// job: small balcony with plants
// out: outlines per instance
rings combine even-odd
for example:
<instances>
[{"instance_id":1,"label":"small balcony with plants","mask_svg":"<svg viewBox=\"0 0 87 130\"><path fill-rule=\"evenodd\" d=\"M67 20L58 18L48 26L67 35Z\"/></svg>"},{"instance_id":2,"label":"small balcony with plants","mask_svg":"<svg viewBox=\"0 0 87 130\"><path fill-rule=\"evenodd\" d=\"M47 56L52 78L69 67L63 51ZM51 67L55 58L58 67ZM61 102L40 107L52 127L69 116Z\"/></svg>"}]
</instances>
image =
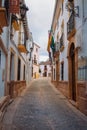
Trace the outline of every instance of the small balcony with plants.
<instances>
[{"instance_id":1,"label":"small balcony with plants","mask_svg":"<svg viewBox=\"0 0 87 130\"><path fill-rule=\"evenodd\" d=\"M24 32L19 32L19 39L18 50L22 53L27 53L26 44L26 38L24 34ZM22 37L21 38L21 36L22 36Z\"/></svg>"}]
</instances>

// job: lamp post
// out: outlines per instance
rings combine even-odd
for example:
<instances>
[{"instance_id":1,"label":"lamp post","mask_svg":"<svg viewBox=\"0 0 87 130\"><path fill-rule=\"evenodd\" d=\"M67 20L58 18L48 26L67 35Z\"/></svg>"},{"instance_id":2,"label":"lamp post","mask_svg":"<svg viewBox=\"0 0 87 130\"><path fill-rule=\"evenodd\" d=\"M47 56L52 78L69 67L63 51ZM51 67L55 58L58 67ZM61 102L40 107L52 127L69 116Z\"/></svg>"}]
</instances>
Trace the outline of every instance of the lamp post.
<instances>
[{"instance_id":1,"label":"lamp post","mask_svg":"<svg viewBox=\"0 0 87 130\"><path fill-rule=\"evenodd\" d=\"M26 13L29 9L28 8L25 4L21 4L20 7L20 12L22 20L23 20L26 15Z\"/></svg>"},{"instance_id":2,"label":"lamp post","mask_svg":"<svg viewBox=\"0 0 87 130\"><path fill-rule=\"evenodd\" d=\"M12 20L15 20L18 21L16 20L23 21L24 17L25 19L26 13L29 9L28 8L25 4L20 4L20 10L21 18L19 18L14 14L12 14Z\"/></svg>"}]
</instances>

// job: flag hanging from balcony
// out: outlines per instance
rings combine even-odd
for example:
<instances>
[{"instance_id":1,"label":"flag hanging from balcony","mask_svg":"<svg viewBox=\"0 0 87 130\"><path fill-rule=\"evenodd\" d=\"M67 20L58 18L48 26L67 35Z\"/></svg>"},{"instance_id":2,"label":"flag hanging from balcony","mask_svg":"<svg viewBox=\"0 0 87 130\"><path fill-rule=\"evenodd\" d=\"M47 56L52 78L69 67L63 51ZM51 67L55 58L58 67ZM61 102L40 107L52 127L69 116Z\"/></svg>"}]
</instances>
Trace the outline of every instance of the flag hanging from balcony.
<instances>
[{"instance_id":1,"label":"flag hanging from balcony","mask_svg":"<svg viewBox=\"0 0 87 130\"><path fill-rule=\"evenodd\" d=\"M20 8L20 4L19 0L9 0L9 12L14 14L19 13Z\"/></svg>"},{"instance_id":2,"label":"flag hanging from balcony","mask_svg":"<svg viewBox=\"0 0 87 130\"><path fill-rule=\"evenodd\" d=\"M50 35L49 33L48 40L47 51L50 52Z\"/></svg>"},{"instance_id":3,"label":"flag hanging from balcony","mask_svg":"<svg viewBox=\"0 0 87 130\"><path fill-rule=\"evenodd\" d=\"M52 36L51 35L51 31L49 34L48 40L47 51L50 52L50 47Z\"/></svg>"}]
</instances>

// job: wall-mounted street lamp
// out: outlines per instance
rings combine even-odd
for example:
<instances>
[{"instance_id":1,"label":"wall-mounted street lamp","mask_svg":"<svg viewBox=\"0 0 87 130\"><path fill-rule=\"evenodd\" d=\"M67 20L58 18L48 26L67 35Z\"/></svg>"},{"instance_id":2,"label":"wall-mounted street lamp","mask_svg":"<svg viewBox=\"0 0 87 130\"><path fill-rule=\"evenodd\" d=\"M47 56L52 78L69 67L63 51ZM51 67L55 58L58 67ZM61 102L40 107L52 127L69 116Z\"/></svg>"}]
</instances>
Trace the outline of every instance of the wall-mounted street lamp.
<instances>
[{"instance_id":1,"label":"wall-mounted street lamp","mask_svg":"<svg viewBox=\"0 0 87 130\"><path fill-rule=\"evenodd\" d=\"M79 6L75 6L74 8L74 5L73 0L68 0L66 4L66 8L68 12L69 10L69 12L74 13L72 14L76 17L79 17Z\"/></svg>"},{"instance_id":2,"label":"wall-mounted street lamp","mask_svg":"<svg viewBox=\"0 0 87 130\"><path fill-rule=\"evenodd\" d=\"M16 20L17 21L18 20L23 21L26 15L26 13L29 9L28 8L25 4L20 4L20 10L21 18L19 18L14 14L12 14L12 20Z\"/></svg>"},{"instance_id":3,"label":"wall-mounted street lamp","mask_svg":"<svg viewBox=\"0 0 87 130\"><path fill-rule=\"evenodd\" d=\"M29 10L27 6L25 4L21 4L20 7L20 11L21 17L23 20L26 15L26 12Z\"/></svg>"}]
</instances>

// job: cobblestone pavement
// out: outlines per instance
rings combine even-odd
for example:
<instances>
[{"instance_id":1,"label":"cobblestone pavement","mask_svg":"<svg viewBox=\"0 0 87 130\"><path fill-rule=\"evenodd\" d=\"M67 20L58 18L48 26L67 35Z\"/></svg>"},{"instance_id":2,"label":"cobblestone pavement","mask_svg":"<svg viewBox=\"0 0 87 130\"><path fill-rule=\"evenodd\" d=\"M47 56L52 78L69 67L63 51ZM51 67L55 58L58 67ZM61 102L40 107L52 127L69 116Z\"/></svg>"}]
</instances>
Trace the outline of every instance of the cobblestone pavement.
<instances>
[{"instance_id":1,"label":"cobblestone pavement","mask_svg":"<svg viewBox=\"0 0 87 130\"><path fill-rule=\"evenodd\" d=\"M17 98L16 99L8 108L2 123L1 126L1 130L87 130L87 117L81 113L69 103L65 97L57 90L51 85L47 79L37 79L39 80L34 80L27 90L25 91L24 95L21 96Z\"/></svg>"}]
</instances>

